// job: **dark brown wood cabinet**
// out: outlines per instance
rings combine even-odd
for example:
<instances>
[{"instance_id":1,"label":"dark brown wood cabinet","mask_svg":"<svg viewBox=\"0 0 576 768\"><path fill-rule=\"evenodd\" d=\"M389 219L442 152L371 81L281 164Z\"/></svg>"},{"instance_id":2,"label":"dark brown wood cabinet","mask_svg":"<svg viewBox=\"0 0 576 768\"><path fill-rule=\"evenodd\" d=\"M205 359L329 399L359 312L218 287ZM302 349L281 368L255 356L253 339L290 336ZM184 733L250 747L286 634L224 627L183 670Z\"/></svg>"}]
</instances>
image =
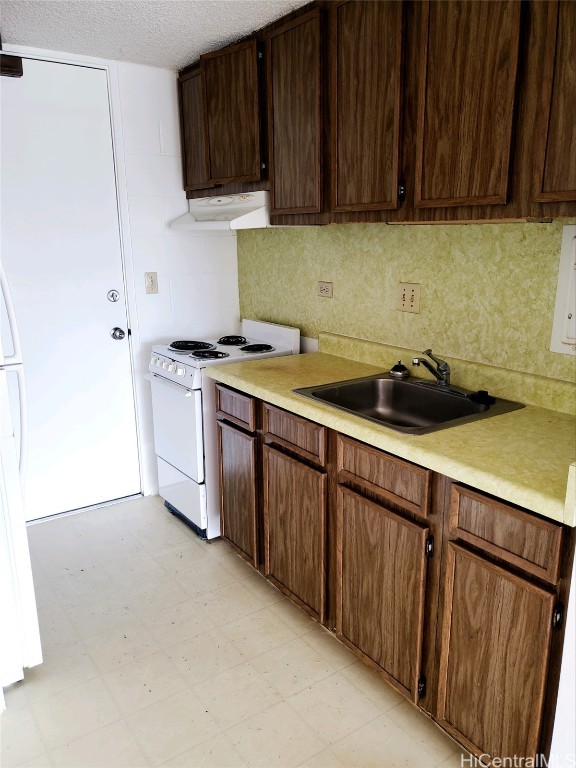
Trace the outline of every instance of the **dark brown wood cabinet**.
<instances>
[{"instance_id":1,"label":"dark brown wood cabinet","mask_svg":"<svg viewBox=\"0 0 576 768\"><path fill-rule=\"evenodd\" d=\"M199 64L182 72L179 78L179 90L184 183L188 196L197 196L204 189L207 195L228 191L242 192L242 184L246 184L246 191L252 191L263 177L265 169L261 150L259 53L256 40L252 39L200 57Z\"/></svg>"},{"instance_id":2,"label":"dark brown wood cabinet","mask_svg":"<svg viewBox=\"0 0 576 768\"><path fill-rule=\"evenodd\" d=\"M563 614L567 601L575 538L574 531L393 455L364 444L290 412L218 384L223 533L238 552L303 609L335 633L345 645L474 754L503 758L519 755L532 758L549 753L563 642Z\"/></svg>"},{"instance_id":3,"label":"dark brown wood cabinet","mask_svg":"<svg viewBox=\"0 0 576 768\"><path fill-rule=\"evenodd\" d=\"M426 546L429 529L424 524L412 521L394 512L383 504L376 503L345 487L339 487L337 507L337 601L336 632L338 637L370 660L389 681L415 703L419 699L418 686L421 670L427 561Z\"/></svg>"},{"instance_id":4,"label":"dark brown wood cabinet","mask_svg":"<svg viewBox=\"0 0 576 768\"><path fill-rule=\"evenodd\" d=\"M216 385L217 407L218 447L220 466L221 508L221 533L247 561L258 567L258 493L257 438L255 434L255 400L239 393Z\"/></svg>"},{"instance_id":5,"label":"dark brown wood cabinet","mask_svg":"<svg viewBox=\"0 0 576 768\"><path fill-rule=\"evenodd\" d=\"M326 474L266 444L263 449L264 469L264 519L265 575L320 622L324 620L325 606L325 561L326 514Z\"/></svg>"},{"instance_id":6,"label":"dark brown wood cabinet","mask_svg":"<svg viewBox=\"0 0 576 768\"><path fill-rule=\"evenodd\" d=\"M450 541L446 551L445 582L437 721L472 752L499 758L511 758L517 754L534 759L539 752L550 650L555 594Z\"/></svg>"},{"instance_id":7,"label":"dark brown wood cabinet","mask_svg":"<svg viewBox=\"0 0 576 768\"><path fill-rule=\"evenodd\" d=\"M477 0L438 3L424 0L421 26L421 53L419 85L414 202L416 207L444 207L448 206L504 204L508 199L509 171L513 142L513 122L515 110L519 51L521 4L513 0L498 0L488 3Z\"/></svg>"},{"instance_id":8,"label":"dark brown wood cabinet","mask_svg":"<svg viewBox=\"0 0 576 768\"><path fill-rule=\"evenodd\" d=\"M397 208L400 176L400 150L402 62L403 4L399 2L360 2L348 0L334 4L331 14L330 35L331 96L330 104L331 194L331 210L336 211L391 209Z\"/></svg>"},{"instance_id":9,"label":"dark brown wood cabinet","mask_svg":"<svg viewBox=\"0 0 576 768\"><path fill-rule=\"evenodd\" d=\"M200 62L205 81L205 122L208 145L210 178L214 184L245 181L255 181L261 178L259 90L258 85L258 53L255 39L201 56Z\"/></svg>"},{"instance_id":10,"label":"dark brown wood cabinet","mask_svg":"<svg viewBox=\"0 0 576 768\"><path fill-rule=\"evenodd\" d=\"M208 150L204 120L204 89L202 73L199 67L179 78L180 119L183 150L183 169L184 187L186 191L206 188L212 186L209 179Z\"/></svg>"},{"instance_id":11,"label":"dark brown wood cabinet","mask_svg":"<svg viewBox=\"0 0 576 768\"><path fill-rule=\"evenodd\" d=\"M323 142L322 138L323 100L321 45L321 11L315 9L271 31L267 37L268 93L268 124L270 167L271 212L288 214L301 213L320 213L323 205Z\"/></svg>"},{"instance_id":12,"label":"dark brown wood cabinet","mask_svg":"<svg viewBox=\"0 0 576 768\"><path fill-rule=\"evenodd\" d=\"M315 618L322 622L326 614L326 515L327 511L326 428L277 407L263 403L263 448L264 574L283 591Z\"/></svg>"},{"instance_id":13,"label":"dark brown wood cabinet","mask_svg":"<svg viewBox=\"0 0 576 768\"><path fill-rule=\"evenodd\" d=\"M576 5L570 0L550 0L547 4L548 15L545 40L544 57L541 75L540 96L535 151L533 200L541 202L576 201Z\"/></svg>"}]
</instances>

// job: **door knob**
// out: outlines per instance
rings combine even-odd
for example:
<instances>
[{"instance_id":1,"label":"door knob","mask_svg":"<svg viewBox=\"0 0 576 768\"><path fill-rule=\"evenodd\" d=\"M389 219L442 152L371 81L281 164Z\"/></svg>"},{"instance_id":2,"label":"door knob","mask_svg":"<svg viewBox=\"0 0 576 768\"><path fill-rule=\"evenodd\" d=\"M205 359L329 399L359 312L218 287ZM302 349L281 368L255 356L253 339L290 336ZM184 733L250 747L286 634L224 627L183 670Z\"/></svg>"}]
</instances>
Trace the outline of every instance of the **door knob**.
<instances>
[{"instance_id":1,"label":"door knob","mask_svg":"<svg viewBox=\"0 0 576 768\"><path fill-rule=\"evenodd\" d=\"M111 331L110 335L113 339L118 340L122 340L125 336L125 331L122 329L118 327L114 327Z\"/></svg>"}]
</instances>

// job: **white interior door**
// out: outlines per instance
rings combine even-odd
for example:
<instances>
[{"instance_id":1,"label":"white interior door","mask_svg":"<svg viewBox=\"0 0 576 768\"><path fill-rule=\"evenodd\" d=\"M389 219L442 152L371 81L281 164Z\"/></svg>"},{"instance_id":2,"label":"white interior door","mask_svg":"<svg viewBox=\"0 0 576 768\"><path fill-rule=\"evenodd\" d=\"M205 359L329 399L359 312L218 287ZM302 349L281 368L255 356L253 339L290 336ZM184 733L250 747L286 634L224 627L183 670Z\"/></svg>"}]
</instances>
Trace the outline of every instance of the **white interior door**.
<instances>
[{"instance_id":1,"label":"white interior door","mask_svg":"<svg viewBox=\"0 0 576 768\"><path fill-rule=\"evenodd\" d=\"M137 439L115 181L106 71L97 69L24 59L24 77L0 79L1 112L1 256L11 294L24 366L27 396L28 448L25 483L25 511L28 520L124 497L140 491ZM112 339L111 330L116 327L125 331L124 339Z\"/></svg>"}]
</instances>

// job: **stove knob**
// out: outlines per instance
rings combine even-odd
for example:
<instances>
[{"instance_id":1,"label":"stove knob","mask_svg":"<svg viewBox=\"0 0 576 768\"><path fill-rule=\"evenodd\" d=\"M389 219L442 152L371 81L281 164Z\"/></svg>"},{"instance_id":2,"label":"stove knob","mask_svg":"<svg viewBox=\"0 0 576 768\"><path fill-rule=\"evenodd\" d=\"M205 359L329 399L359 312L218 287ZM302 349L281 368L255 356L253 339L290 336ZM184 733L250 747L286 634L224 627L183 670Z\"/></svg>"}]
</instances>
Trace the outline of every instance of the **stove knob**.
<instances>
[{"instance_id":1,"label":"stove knob","mask_svg":"<svg viewBox=\"0 0 576 768\"><path fill-rule=\"evenodd\" d=\"M174 372L176 371L176 365L172 363L170 363L167 368L168 371L173 373Z\"/></svg>"},{"instance_id":2,"label":"stove knob","mask_svg":"<svg viewBox=\"0 0 576 768\"><path fill-rule=\"evenodd\" d=\"M158 359L156 356L152 356L151 359L151 365L157 365L158 361Z\"/></svg>"},{"instance_id":3,"label":"stove knob","mask_svg":"<svg viewBox=\"0 0 576 768\"><path fill-rule=\"evenodd\" d=\"M156 366L161 367L162 367L163 363L161 358L156 358Z\"/></svg>"},{"instance_id":4,"label":"stove knob","mask_svg":"<svg viewBox=\"0 0 576 768\"><path fill-rule=\"evenodd\" d=\"M176 374L179 376L183 376L186 374L186 370L184 367L178 366L176 370Z\"/></svg>"},{"instance_id":5,"label":"stove knob","mask_svg":"<svg viewBox=\"0 0 576 768\"><path fill-rule=\"evenodd\" d=\"M163 361L162 364L162 368L166 370L170 369L169 368L169 363L167 361Z\"/></svg>"}]
</instances>

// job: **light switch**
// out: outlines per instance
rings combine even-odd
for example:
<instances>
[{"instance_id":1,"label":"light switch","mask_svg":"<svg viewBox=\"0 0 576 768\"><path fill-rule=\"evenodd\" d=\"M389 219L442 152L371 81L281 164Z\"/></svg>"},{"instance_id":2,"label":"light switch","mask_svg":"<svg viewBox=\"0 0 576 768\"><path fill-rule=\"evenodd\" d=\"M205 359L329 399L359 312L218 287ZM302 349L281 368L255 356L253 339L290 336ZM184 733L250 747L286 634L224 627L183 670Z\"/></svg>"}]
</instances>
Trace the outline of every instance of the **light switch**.
<instances>
[{"instance_id":1,"label":"light switch","mask_svg":"<svg viewBox=\"0 0 576 768\"><path fill-rule=\"evenodd\" d=\"M158 283L157 272L145 272L145 288L146 294L158 294Z\"/></svg>"}]
</instances>

